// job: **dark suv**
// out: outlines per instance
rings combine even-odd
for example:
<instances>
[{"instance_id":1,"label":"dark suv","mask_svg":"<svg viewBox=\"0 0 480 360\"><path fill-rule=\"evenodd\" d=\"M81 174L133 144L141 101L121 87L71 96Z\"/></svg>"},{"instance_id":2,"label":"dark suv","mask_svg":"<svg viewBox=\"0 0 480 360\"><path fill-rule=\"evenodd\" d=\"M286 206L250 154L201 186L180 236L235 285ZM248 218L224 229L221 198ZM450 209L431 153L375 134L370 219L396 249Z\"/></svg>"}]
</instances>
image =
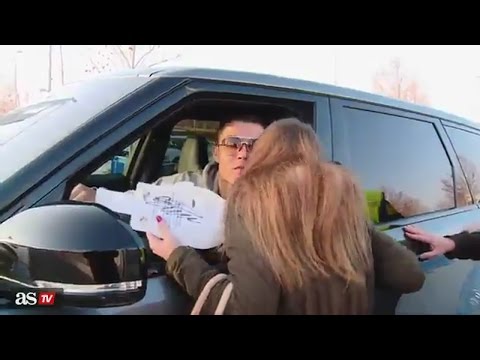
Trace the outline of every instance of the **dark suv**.
<instances>
[{"instance_id":1,"label":"dark suv","mask_svg":"<svg viewBox=\"0 0 480 360\"><path fill-rule=\"evenodd\" d=\"M27 209L65 200L73 187L78 183L121 191L133 189L138 182L153 182L162 175L203 168L211 158L211 146L220 116L243 108L272 119L288 116L296 116L314 127L330 159L354 170L363 185L368 199L377 195L379 208L369 206L372 221L381 229L418 253L425 251L419 244L405 239L402 229L404 225L415 224L430 232L443 235L458 232L480 219L479 203L480 193L480 127L458 117L429 108L354 90L310 82L259 74L207 69L161 67L114 75L107 75L67 87L44 102L16 110L0 119L0 222L19 216ZM423 288L416 293L402 296L379 292L377 298L377 313L415 314L480 314L480 268L478 262L467 260L451 260L442 256L422 263L427 277ZM145 296L119 306L87 307L80 310L89 313L114 314L187 314L192 302L164 275L162 262L152 256L148 262L149 270ZM123 171L96 171L129 148ZM172 146L177 147L175 165L166 153ZM178 144L178 133L182 133L182 141Z\"/></svg>"}]
</instances>

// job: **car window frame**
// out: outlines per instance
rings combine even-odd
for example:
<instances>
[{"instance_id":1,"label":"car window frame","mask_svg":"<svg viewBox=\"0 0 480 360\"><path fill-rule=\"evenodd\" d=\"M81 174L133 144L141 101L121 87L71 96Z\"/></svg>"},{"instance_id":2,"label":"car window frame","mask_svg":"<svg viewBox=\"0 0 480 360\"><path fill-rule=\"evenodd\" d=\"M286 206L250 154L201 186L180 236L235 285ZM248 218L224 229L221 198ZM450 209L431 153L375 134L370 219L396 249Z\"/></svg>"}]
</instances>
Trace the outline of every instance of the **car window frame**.
<instances>
[{"instance_id":1,"label":"car window frame","mask_svg":"<svg viewBox=\"0 0 480 360\"><path fill-rule=\"evenodd\" d=\"M40 180L9 207L5 209L0 208L0 221L23 209L50 201L59 201L58 195L63 194L71 177L93 162L101 163L107 161L108 157L101 159L98 154L106 153L114 147L121 148L169 119L164 116L165 112L175 111L180 104L191 100L198 96L220 97L243 95L261 98L270 98L280 101L284 99L308 102L312 104L313 114L311 125L315 130L318 125L319 108L318 108L319 98L324 99L323 104L327 104L326 97L293 89L280 89L252 83L226 83L221 81L206 79L187 79L168 77L156 81L140 90L135 98L129 96L130 102L134 102L138 99L145 99L142 93L157 94L154 100L143 100L143 105L137 104L137 109L125 111L126 102L120 104L99 116L96 122L100 122L100 117L112 117L110 113L122 115L113 123L104 122L98 124L91 122L64 140L74 142L73 150L68 162L55 164L55 170ZM101 128L102 136L93 136L86 128L95 126ZM329 139L332 134L321 134ZM163 85L162 81L175 86ZM163 88L170 88L166 94ZM320 121L329 121L328 118ZM74 139L79 137L81 141Z\"/></svg>"},{"instance_id":2,"label":"car window frame","mask_svg":"<svg viewBox=\"0 0 480 360\"><path fill-rule=\"evenodd\" d=\"M86 160L89 164L96 163L96 167L88 169L92 172L111 157L111 150L115 148L119 150L134 142L137 138L146 135L142 125L152 121L159 121L155 117L159 113L174 105L183 98L189 94L184 85L189 82L181 78L168 78L163 81L156 80L147 83L117 102L104 109L93 118L54 146L47 152L40 155L23 171L16 174L2 184L4 192L0 193L0 221L24 209L49 201L59 201L58 194L63 193L70 178L87 166ZM170 95L164 100L165 94ZM27 172L27 178L23 178Z\"/></svg>"}]
</instances>

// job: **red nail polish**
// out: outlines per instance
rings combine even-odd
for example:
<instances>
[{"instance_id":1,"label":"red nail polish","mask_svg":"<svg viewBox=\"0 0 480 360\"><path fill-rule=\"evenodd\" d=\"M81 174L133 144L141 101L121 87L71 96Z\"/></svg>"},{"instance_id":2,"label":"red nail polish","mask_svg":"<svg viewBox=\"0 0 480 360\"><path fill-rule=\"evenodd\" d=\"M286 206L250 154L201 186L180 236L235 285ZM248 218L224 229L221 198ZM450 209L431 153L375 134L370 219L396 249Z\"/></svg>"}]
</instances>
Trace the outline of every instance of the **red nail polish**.
<instances>
[{"instance_id":1,"label":"red nail polish","mask_svg":"<svg viewBox=\"0 0 480 360\"><path fill-rule=\"evenodd\" d=\"M163 218L159 215L155 217L157 218L156 219L158 223L162 222Z\"/></svg>"}]
</instances>

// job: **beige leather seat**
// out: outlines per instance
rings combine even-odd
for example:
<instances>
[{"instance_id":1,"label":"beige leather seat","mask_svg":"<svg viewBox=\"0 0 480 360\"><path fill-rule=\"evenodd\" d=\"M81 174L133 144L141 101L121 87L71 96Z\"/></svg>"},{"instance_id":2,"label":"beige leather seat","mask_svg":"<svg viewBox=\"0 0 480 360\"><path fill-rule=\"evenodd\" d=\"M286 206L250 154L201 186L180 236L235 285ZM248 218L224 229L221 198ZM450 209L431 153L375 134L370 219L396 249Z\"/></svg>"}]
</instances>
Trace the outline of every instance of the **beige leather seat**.
<instances>
[{"instance_id":1,"label":"beige leather seat","mask_svg":"<svg viewBox=\"0 0 480 360\"><path fill-rule=\"evenodd\" d=\"M198 171L203 169L207 165L208 161L208 142L203 136L188 135L183 145L179 159L177 172L179 173L187 171Z\"/></svg>"}]
</instances>

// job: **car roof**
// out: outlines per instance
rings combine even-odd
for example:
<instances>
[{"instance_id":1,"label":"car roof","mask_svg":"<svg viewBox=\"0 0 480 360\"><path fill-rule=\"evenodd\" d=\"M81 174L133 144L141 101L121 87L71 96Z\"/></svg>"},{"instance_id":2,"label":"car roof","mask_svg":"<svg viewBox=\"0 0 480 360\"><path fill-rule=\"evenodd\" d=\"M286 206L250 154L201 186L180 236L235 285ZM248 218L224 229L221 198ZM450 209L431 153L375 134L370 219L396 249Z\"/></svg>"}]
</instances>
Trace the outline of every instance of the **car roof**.
<instances>
[{"instance_id":1,"label":"car roof","mask_svg":"<svg viewBox=\"0 0 480 360\"><path fill-rule=\"evenodd\" d=\"M162 64L144 68L130 69L97 75L98 78L121 77L139 77L162 78L170 77L191 79L223 81L227 82L258 85L287 90L293 90L313 94L324 95L379 105L441 119L480 130L480 124L463 117L431 107L413 103L377 94L335 85L295 78L256 72L204 67L176 66L169 64Z\"/></svg>"},{"instance_id":2,"label":"car roof","mask_svg":"<svg viewBox=\"0 0 480 360\"><path fill-rule=\"evenodd\" d=\"M313 81L262 73L215 68L183 66L175 66L163 64L146 68L126 70L115 74L110 73L105 76L134 76L160 78L170 77L231 82L235 83L252 84L282 89L291 90L314 94L324 95L379 105L441 119L480 130L480 124L460 116L427 106L412 103L364 91L328 84Z\"/></svg>"}]
</instances>

